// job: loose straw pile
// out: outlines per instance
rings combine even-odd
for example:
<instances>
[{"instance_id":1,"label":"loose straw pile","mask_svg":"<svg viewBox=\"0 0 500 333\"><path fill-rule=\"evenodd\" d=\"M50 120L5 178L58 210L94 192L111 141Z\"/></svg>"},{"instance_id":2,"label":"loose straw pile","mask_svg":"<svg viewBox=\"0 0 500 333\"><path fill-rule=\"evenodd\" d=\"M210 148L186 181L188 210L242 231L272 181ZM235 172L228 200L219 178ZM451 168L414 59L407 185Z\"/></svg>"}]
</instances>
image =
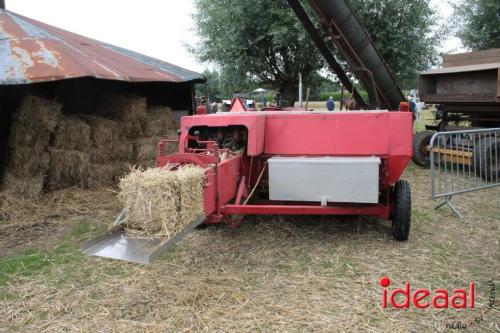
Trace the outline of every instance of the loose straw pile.
<instances>
[{"instance_id":1,"label":"loose straw pile","mask_svg":"<svg viewBox=\"0 0 500 333\"><path fill-rule=\"evenodd\" d=\"M174 170L155 168L144 170L136 169L121 179L119 185L120 191L118 197L125 210L125 225L128 230L146 236L156 236L168 239L194 221L203 211L204 169L194 166L187 166Z\"/></svg>"}]
</instances>

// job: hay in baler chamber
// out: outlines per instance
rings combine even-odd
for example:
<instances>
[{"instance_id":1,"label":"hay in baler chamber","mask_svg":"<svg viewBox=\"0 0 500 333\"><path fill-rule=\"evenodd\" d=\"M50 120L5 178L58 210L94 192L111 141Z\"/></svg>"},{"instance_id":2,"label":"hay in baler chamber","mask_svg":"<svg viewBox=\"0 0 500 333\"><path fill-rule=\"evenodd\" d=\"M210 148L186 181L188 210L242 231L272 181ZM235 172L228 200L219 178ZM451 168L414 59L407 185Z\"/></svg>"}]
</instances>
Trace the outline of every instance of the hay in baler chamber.
<instances>
[{"instance_id":1,"label":"hay in baler chamber","mask_svg":"<svg viewBox=\"0 0 500 333\"><path fill-rule=\"evenodd\" d=\"M175 170L171 170L164 168L155 168L144 170L136 169L120 180L119 186L120 190L118 197L125 210L125 225L128 230L147 236L154 236L168 239L194 221L203 211L203 187L205 175L204 170L196 166L185 166Z\"/></svg>"}]
</instances>

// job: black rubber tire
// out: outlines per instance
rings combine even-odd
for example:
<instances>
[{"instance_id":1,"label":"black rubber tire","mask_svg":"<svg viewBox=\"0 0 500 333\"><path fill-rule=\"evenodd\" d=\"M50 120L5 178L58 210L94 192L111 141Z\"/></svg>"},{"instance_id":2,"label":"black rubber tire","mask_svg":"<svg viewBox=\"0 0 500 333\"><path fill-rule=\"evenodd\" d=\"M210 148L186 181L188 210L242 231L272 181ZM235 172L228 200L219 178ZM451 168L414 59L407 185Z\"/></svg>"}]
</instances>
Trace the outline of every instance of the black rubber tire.
<instances>
[{"instance_id":1,"label":"black rubber tire","mask_svg":"<svg viewBox=\"0 0 500 333\"><path fill-rule=\"evenodd\" d=\"M476 143L473 160L473 169L478 177L482 177L484 179L488 181L497 182L500 178L500 138L484 138Z\"/></svg>"},{"instance_id":2,"label":"black rubber tire","mask_svg":"<svg viewBox=\"0 0 500 333\"><path fill-rule=\"evenodd\" d=\"M430 144L431 139L435 132L431 131L425 131L414 134L413 139L413 155L412 159L415 164L421 167L428 168L430 165L430 160L429 153L425 152L425 148Z\"/></svg>"},{"instance_id":3,"label":"black rubber tire","mask_svg":"<svg viewBox=\"0 0 500 333\"><path fill-rule=\"evenodd\" d=\"M404 180L400 180L395 184L393 192L393 205L391 214L392 228L391 227L392 234L395 240L400 241L404 241L408 240L410 232L411 222L411 193L410 184Z\"/></svg>"}]
</instances>

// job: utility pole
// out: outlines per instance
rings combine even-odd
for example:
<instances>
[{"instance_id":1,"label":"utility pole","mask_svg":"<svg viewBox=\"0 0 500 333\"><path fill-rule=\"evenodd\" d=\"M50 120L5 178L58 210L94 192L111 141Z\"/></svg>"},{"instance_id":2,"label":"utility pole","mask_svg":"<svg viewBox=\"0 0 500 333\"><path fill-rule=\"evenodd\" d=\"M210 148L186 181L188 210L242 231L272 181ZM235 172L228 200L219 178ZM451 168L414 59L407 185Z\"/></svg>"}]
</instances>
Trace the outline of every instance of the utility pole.
<instances>
[{"instance_id":1,"label":"utility pole","mask_svg":"<svg viewBox=\"0 0 500 333\"><path fill-rule=\"evenodd\" d=\"M302 75L303 74L299 73L299 100L300 108L304 107L303 106L303 90Z\"/></svg>"}]
</instances>

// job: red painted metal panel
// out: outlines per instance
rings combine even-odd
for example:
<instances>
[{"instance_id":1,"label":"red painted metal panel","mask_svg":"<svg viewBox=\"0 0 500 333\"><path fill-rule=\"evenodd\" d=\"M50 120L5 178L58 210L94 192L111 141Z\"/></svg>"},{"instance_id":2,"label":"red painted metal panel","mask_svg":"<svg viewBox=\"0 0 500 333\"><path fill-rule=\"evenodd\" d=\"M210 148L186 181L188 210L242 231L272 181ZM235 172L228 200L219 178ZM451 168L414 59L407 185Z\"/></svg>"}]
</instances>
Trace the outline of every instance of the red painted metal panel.
<instances>
[{"instance_id":1,"label":"red painted metal panel","mask_svg":"<svg viewBox=\"0 0 500 333\"><path fill-rule=\"evenodd\" d=\"M389 207L381 205L365 206L360 205L354 206L331 206L327 207L298 205L225 205L222 209L222 213L230 215L232 214L237 215L365 215L376 216L387 219L389 215Z\"/></svg>"},{"instance_id":2,"label":"red painted metal panel","mask_svg":"<svg viewBox=\"0 0 500 333\"><path fill-rule=\"evenodd\" d=\"M266 123L266 136L265 153L272 155L327 155L348 156L385 155L389 153L390 140L389 129L389 123L392 112L338 112L336 113L320 113L310 114L305 113L289 114L279 114L268 116Z\"/></svg>"},{"instance_id":3,"label":"red painted metal panel","mask_svg":"<svg viewBox=\"0 0 500 333\"><path fill-rule=\"evenodd\" d=\"M241 175L241 165L242 161L241 156L235 158L229 159L222 162L217 166L218 186L218 195L221 206L225 204L236 197L239 182Z\"/></svg>"}]
</instances>

